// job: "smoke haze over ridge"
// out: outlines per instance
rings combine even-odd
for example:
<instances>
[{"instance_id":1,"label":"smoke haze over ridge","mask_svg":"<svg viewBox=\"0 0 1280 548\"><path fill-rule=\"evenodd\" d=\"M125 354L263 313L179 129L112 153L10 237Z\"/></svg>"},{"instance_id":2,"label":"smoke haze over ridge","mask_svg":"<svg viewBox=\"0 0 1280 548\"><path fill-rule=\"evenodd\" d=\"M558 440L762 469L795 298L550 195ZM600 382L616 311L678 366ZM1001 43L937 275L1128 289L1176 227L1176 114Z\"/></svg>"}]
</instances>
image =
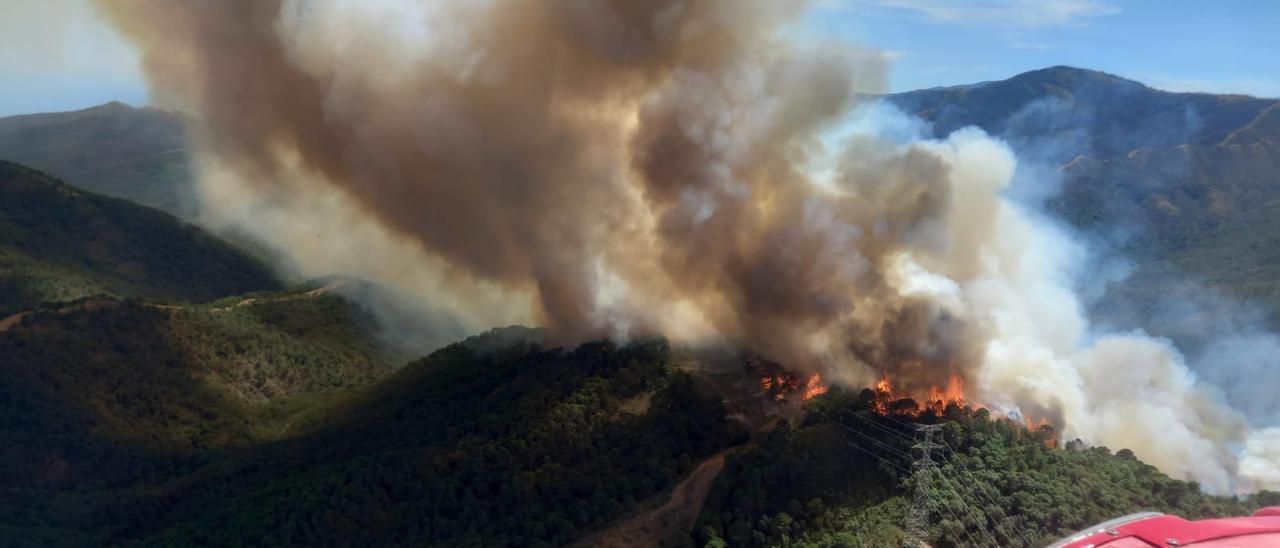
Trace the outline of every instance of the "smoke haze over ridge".
<instances>
[{"instance_id":1,"label":"smoke haze over ridge","mask_svg":"<svg viewBox=\"0 0 1280 548\"><path fill-rule=\"evenodd\" d=\"M302 270L351 274L385 282L455 311L474 327L520 322L543 324L564 339L657 332L681 341L722 338L739 341L795 369L821 372L827 380L862 387L884 370L911 391L959 372L991 406L1049 418L1066 437L1128 449L1174 476L1194 479L1217 491L1280 486L1274 467L1263 466L1277 450L1274 431L1251 431L1244 418L1199 384L1171 344L1139 333L1093 333L1071 286L1086 250L1003 196L1018 164L1008 146L976 129L963 129L942 140L889 138L863 100L884 88L884 60L873 52L788 40L786 26L805 7L800 2L588 1L431 2L418 9L341 1L103 2L102 11L138 46L156 98L196 114L203 205L209 221L239 226L287 252ZM831 139L850 115L869 119L864 129Z\"/></svg>"}]
</instances>

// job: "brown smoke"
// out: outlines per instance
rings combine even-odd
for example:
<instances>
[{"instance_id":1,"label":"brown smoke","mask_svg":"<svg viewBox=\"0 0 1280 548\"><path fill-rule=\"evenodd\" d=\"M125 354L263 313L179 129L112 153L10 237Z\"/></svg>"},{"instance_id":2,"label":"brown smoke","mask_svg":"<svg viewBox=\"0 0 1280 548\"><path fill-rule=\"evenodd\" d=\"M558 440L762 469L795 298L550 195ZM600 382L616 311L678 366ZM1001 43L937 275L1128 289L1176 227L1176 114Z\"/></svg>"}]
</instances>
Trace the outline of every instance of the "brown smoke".
<instances>
[{"instance_id":1,"label":"brown smoke","mask_svg":"<svg viewBox=\"0 0 1280 548\"><path fill-rule=\"evenodd\" d=\"M892 167L886 188L838 194L812 185L804 166L820 132L848 111L857 92L878 89L883 71L878 62L828 49L798 53L777 36L781 25L802 6L788 2L606 1L500 1L479 9L449 9L435 15L466 31L462 45L423 55L405 69L375 44L381 37L329 30L343 48L289 41L282 19L316 17L313 5L254 0L222 2L104 2L107 13L140 47L156 92L202 115L201 137L216 158L263 185L282 178L293 158L349 195L383 223L411 236L465 276L479 277L534 293L541 322L568 336L594 335L602 328L595 313L600 263L647 300L690 302L720 332L796 363L813 358L800 339L816 331L848 330L850 349L878 366L917 358L931 363L951 358L947 347L917 351L924 337L944 346L956 344L929 302L892 301L883 281L886 258L947 202L946 187L927 188L946 167L923 154ZM849 325L848 316L858 306L878 307L875 325ZM369 75L381 65L394 74Z\"/></svg>"},{"instance_id":2,"label":"brown smoke","mask_svg":"<svg viewBox=\"0 0 1280 548\"><path fill-rule=\"evenodd\" d=\"M1076 259L1074 245L1000 197L1015 165L1009 149L976 131L962 130L945 141L902 143L856 132L832 158L829 134L857 108L862 94L883 88L881 57L843 48L798 45L787 37L788 24L804 5L777 0L496 0L408 3L425 9L396 18L378 17L379 1L207 0L99 0L100 7L140 49L156 97L197 114L205 207L250 226L311 264L345 263L362 272L380 264L403 289L423 277L436 296L493 321L520 321L521 313L502 316L504 300L566 338L655 331L682 340L711 334L733 340L794 368L821 370L823 379L866 386L883 370L909 393L961 374L987 403L1051 418L1066 436L1132 449L1164 470L1225 491L1236 480L1232 448L1246 436L1243 419L1199 389L1176 350L1140 335L1115 335L1093 341L1064 273ZM1280 446L1257 437L1249 464ZM1116 385L1143 392L1138 396L1116 394ZM1160 450L1172 438L1179 452Z\"/></svg>"}]
</instances>

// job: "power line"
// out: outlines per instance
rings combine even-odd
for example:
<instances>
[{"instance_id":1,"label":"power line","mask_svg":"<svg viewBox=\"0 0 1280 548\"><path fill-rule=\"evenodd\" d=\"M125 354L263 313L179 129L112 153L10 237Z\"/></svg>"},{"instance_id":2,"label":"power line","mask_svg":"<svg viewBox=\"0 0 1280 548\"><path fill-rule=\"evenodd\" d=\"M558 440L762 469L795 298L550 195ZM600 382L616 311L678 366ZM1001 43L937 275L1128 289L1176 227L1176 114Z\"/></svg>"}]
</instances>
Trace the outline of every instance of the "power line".
<instances>
[{"instance_id":1,"label":"power line","mask_svg":"<svg viewBox=\"0 0 1280 548\"><path fill-rule=\"evenodd\" d=\"M929 493L927 497L930 502L937 508L940 515L945 512L948 517L960 524L956 536L957 540L966 539L972 544L976 546L1000 546L995 540L986 530L970 531L965 525L965 523L951 506L947 504L945 497L941 497L936 493Z\"/></svg>"},{"instance_id":2,"label":"power line","mask_svg":"<svg viewBox=\"0 0 1280 548\"><path fill-rule=\"evenodd\" d=\"M975 537L967 528L963 519L944 500L940 502L933 492L932 476L935 470L943 481L948 480L932 459L932 450L942 446L933 441L933 436L943 425L918 425L919 431L924 435L924 440L915 446L924 452L921 459L917 461L913 478L916 489L916 498L911 517L913 523L908 526L916 528L916 537L922 545L924 537L927 532L928 502L944 511L960 525L960 533L972 543ZM975 545L1000 546L983 522L978 522L978 531L982 536ZM942 495L949 493L959 499L963 500L954 489L948 489L943 486Z\"/></svg>"},{"instance_id":3,"label":"power line","mask_svg":"<svg viewBox=\"0 0 1280 548\"><path fill-rule=\"evenodd\" d=\"M958 473L963 472L974 485L973 493L984 498L984 502L995 508L1002 508L998 501L990 494L980 488L986 482L979 481L976 473L969 469L962 459L951 458L959 453L946 442L945 437L939 440L947 452L938 455ZM1034 542L1022 527L1011 526L1015 533L1029 546L1035 546ZM881 415L886 419L905 426L911 424L890 415ZM1009 541L1013 540L1001 532Z\"/></svg>"},{"instance_id":4,"label":"power line","mask_svg":"<svg viewBox=\"0 0 1280 548\"><path fill-rule=\"evenodd\" d=\"M853 428L846 424L827 415L822 415L833 423L853 433L863 437L888 454L904 460L910 460L910 456L904 452L870 436L865 433ZM896 463L852 441L846 441L851 445L869 454L877 459L890 465L902 472L906 473L909 471L902 464Z\"/></svg>"},{"instance_id":5,"label":"power line","mask_svg":"<svg viewBox=\"0 0 1280 548\"><path fill-rule=\"evenodd\" d=\"M901 458L906 461L910 461L911 457L908 453L887 444L859 430L855 429L844 423L838 420L831 421L841 427L855 434L862 436L873 443L883 448L887 451L896 456Z\"/></svg>"},{"instance_id":6,"label":"power line","mask_svg":"<svg viewBox=\"0 0 1280 548\"><path fill-rule=\"evenodd\" d=\"M888 459L872 450L853 441L846 441L849 445L865 453L896 470L903 475L909 475L913 476L914 474L901 464L892 460ZM832 421L837 424L857 434L867 437L866 435L851 428L838 421ZM895 456L902 456L903 454L889 447ZM871 441L879 442L873 438L868 437Z\"/></svg>"},{"instance_id":7,"label":"power line","mask_svg":"<svg viewBox=\"0 0 1280 548\"><path fill-rule=\"evenodd\" d=\"M981 517L982 521L979 522L979 526L985 528L985 522L990 519L990 514L983 510L983 502L978 504L970 504L969 507ZM1016 536L1029 546L1035 546L1031 540L1021 528L1011 525L1010 528ZM953 478L947 478L944 480L951 484L951 488L959 497L964 498L962 491L958 486L958 482ZM996 508L1000 508L999 504L992 501L990 496L980 491L975 488L972 492L985 497L990 502L986 503L989 507ZM1015 541L1014 536L1001 530L998 523L995 523L995 529L1000 535L1005 537L1011 544ZM990 520L995 522L998 520Z\"/></svg>"},{"instance_id":8,"label":"power line","mask_svg":"<svg viewBox=\"0 0 1280 548\"><path fill-rule=\"evenodd\" d=\"M903 441L914 442L914 438L904 433L879 423L858 413L854 413L853 417L862 421L888 434L896 437Z\"/></svg>"},{"instance_id":9,"label":"power line","mask_svg":"<svg viewBox=\"0 0 1280 548\"><path fill-rule=\"evenodd\" d=\"M964 525L965 523L954 510L943 501L941 502L931 493L926 496L932 503L946 513L953 519L961 525L960 530L960 535L977 545L996 546L1000 545L985 527L980 527L978 532L980 536L976 533L970 532ZM978 537L977 542L974 542L976 536Z\"/></svg>"},{"instance_id":10,"label":"power line","mask_svg":"<svg viewBox=\"0 0 1280 548\"><path fill-rule=\"evenodd\" d=\"M952 496L963 503L966 497L962 493L970 492L959 488L959 478L952 478L936 466L939 462L947 464L958 474L963 473L974 485L972 493L983 498L992 508L1003 508L992 495L981 489L983 484L961 459L953 458L958 454L942 437L934 437L943 424L923 425L910 423L886 414L878 416L898 425L916 427L918 434L915 439L887 425L855 412L853 418L898 441L913 441L923 439L911 447L922 451L921 458L913 462L910 474L915 492L912 510L908 518L907 533L922 545L927 534L928 506L930 502L938 506L960 525L960 532L971 542L977 540L977 544L988 543L992 546L1000 546L987 524L991 517L981 508L982 504L966 504L965 516L977 526L975 531L969 531L965 521L949 506L940 503L937 497L942 496L944 502ZM887 453L910 461L911 456L827 414L828 419L845 429L870 441ZM856 443L848 443L902 472L907 472L903 467ZM1015 535L1029 546L1035 544L1021 527L1010 527ZM935 485L931 480L931 473L923 470L937 470L941 482ZM1015 543L1014 537L996 527L996 531L1010 543ZM939 450L936 456L942 460L934 461L935 449ZM976 540L972 535L982 536Z\"/></svg>"},{"instance_id":11,"label":"power line","mask_svg":"<svg viewBox=\"0 0 1280 548\"><path fill-rule=\"evenodd\" d=\"M907 429L913 430L918 423L910 422L905 421L895 416L891 412L887 412L883 414L879 414L879 416L902 426Z\"/></svg>"},{"instance_id":12,"label":"power line","mask_svg":"<svg viewBox=\"0 0 1280 548\"><path fill-rule=\"evenodd\" d=\"M947 464L959 464L958 472L962 470L975 485L973 492L981 496L985 497L985 501L995 508L1003 508L992 496L979 488L984 483L977 480L977 474L968 468L962 460L957 460L949 458L945 453L941 456ZM1016 527L1011 527L1028 546L1034 546L1034 542L1022 528ZM884 414L880 416L892 422L906 427L912 424L902 420L890 414ZM941 443L951 455L959 454L943 439Z\"/></svg>"},{"instance_id":13,"label":"power line","mask_svg":"<svg viewBox=\"0 0 1280 548\"><path fill-rule=\"evenodd\" d=\"M905 451L901 450L881 441L866 433L842 424L841 426L853 433L863 437L894 455L908 462L911 460L911 455Z\"/></svg>"},{"instance_id":14,"label":"power line","mask_svg":"<svg viewBox=\"0 0 1280 548\"><path fill-rule=\"evenodd\" d=\"M966 514L972 516L975 512L977 516L974 520L979 529L989 538L994 542L995 538L985 524L989 517L979 505L965 503ZM952 478L948 478L945 474L940 474L944 482L951 484L946 488L959 499L964 502L964 497ZM1007 534L997 528L996 530L1011 543L1015 540ZM1026 540L1024 536L1023 540Z\"/></svg>"},{"instance_id":15,"label":"power line","mask_svg":"<svg viewBox=\"0 0 1280 548\"><path fill-rule=\"evenodd\" d=\"M862 451L905 474L909 471L901 465L893 462L877 454L872 451L853 442L846 442L850 445Z\"/></svg>"},{"instance_id":16,"label":"power line","mask_svg":"<svg viewBox=\"0 0 1280 548\"><path fill-rule=\"evenodd\" d=\"M912 475L914 474L902 465L892 460L888 459L872 450L857 443L852 441L846 441L849 445L865 453L905 475ZM838 421L833 421L842 426L849 428ZM855 430L850 429L850 431L861 434Z\"/></svg>"},{"instance_id":17,"label":"power line","mask_svg":"<svg viewBox=\"0 0 1280 548\"><path fill-rule=\"evenodd\" d=\"M927 503L930 495L931 475L928 471L936 465L932 459L932 450L942 446L933 441L933 438L942 425L917 425L917 431L919 435L923 436L923 440L913 445L913 449L919 449L922 453L921 458L913 462L912 482L914 489L914 496L913 505L908 517L907 532L919 545L924 546L927 533L928 513Z\"/></svg>"},{"instance_id":18,"label":"power line","mask_svg":"<svg viewBox=\"0 0 1280 548\"><path fill-rule=\"evenodd\" d=\"M996 508L1002 508L998 501L990 494L980 488L986 483L979 480L978 476L965 464L964 460L955 458L959 453L954 450L944 439L942 443L949 454L942 456L952 468L967 475L970 482L974 487L971 492L984 498L985 502ZM1010 526L1028 546L1035 546L1034 540L1028 536L1024 528Z\"/></svg>"}]
</instances>

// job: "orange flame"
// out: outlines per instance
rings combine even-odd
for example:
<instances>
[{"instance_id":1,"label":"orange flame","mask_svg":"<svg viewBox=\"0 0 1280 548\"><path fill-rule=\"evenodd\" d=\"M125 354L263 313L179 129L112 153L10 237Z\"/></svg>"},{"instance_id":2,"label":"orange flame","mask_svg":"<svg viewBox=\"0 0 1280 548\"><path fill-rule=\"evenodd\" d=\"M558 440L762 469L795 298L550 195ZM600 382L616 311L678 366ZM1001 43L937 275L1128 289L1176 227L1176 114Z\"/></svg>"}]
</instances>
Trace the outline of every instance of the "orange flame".
<instances>
[{"instance_id":1,"label":"orange flame","mask_svg":"<svg viewBox=\"0 0 1280 548\"><path fill-rule=\"evenodd\" d=\"M798 388L797 380L791 375L782 371L774 371L770 372L765 372L761 377L760 382L760 386L769 397L776 401L781 401Z\"/></svg>"},{"instance_id":2,"label":"orange flame","mask_svg":"<svg viewBox=\"0 0 1280 548\"><path fill-rule=\"evenodd\" d=\"M874 387L876 396L872 407L881 414L896 413L917 416L927 410L942 414L950 404L966 408L967 402L963 378L957 373L953 372L949 377L945 386L932 385L928 388L926 397L921 398L908 394L899 394L894 388L892 382L884 372ZM910 397L911 401L902 401Z\"/></svg>"},{"instance_id":3,"label":"orange flame","mask_svg":"<svg viewBox=\"0 0 1280 548\"><path fill-rule=\"evenodd\" d=\"M808 400L825 393L828 391L828 387L823 383L820 374L813 374L807 381L801 399Z\"/></svg>"},{"instance_id":4,"label":"orange flame","mask_svg":"<svg viewBox=\"0 0 1280 548\"><path fill-rule=\"evenodd\" d=\"M820 374L814 374L808 377L802 382L795 375L779 370L764 372L760 379L760 386L766 396L776 401L783 401L794 393L798 393L803 400L808 400L827 392L829 388L822 380Z\"/></svg>"},{"instance_id":5,"label":"orange flame","mask_svg":"<svg viewBox=\"0 0 1280 548\"><path fill-rule=\"evenodd\" d=\"M872 406L877 413L884 414L889 414L889 403L895 400L893 387L891 382L886 373L882 371L882 375L880 379L876 384L875 389L876 396Z\"/></svg>"},{"instance_id":6,"label":"orange flame","mask_svg":"<svg viewBox=\"0 0 1280 548\"><path fill-rule=\"evenodd\" d=\"M883 415L895 414L917 417L928 411L942 416L950 406L971 409L987 408L981 402L972 402L966 393L965 379L957 372L952 371L944 385L930 385L926 391L910 393L900 393L886 372L882 372L874 387L874 398L871 404L872 410ZM755 365L761 369L759 383L763 396L778 402L786 401L797 393L800 400L807 401L829 391L820 374L814 374L801 378L773 364L766 363L762 365L749 360L749 365ZM1021 421L1015 421L1031 432L1051 427L1047 418L1036 419L1024 416ZM1053 445L1057 441L1051 437L1046 443ZM1003 414L988 410L1000 418Z\"/></svg>"},{"instance_id":7,"label":"orange flame","mask_svg":"<svg viewBox=\"0 0 1280 548\"><path fill-rule=\"evenodd\" d=\"M966 398L964 392L964 385L963 380L957 373L952 372L944 389L932 384L929 389L929 397L927 401L927 406L936 412L940 413L944 411L948 405L953 404L960 407L965 407Z\"/></svg>"},{"instance_id":8,"label":"orange flame","mask_svg":"<svg viewBox=\"0 0 1280 548\"><path fill-rule=\"evenodd\" d=\"M1025 425L1028 430L1036 430L1049 424L1047 419L1043 418L1038 420L1031 417L1024 417L1024 421Z\"/></svg>"},{"instance_id":9,"label":"orange flame","mask_svg":"<svg viewBox=\"0 0 1280 548\"><path fill-rule=\"evenodd\" d=\"M876 391L888 394L893 394L893 388L891 383L886 373L882 372L881 379L877 382L876 387Z\"/></svg>"},{"instance_id":10,"label":"orange flame","mask_svg":"<svg viewBox=\"0 0 1280 548\"><path fill-rule=\"evenodd\" d=\"M874 411L882 415L899 414L917 417L928 410L941 415L951 405L963 408L986 409L985 404L972 402L966 397L964 379L956 372L951 373L945 386L932 385L928 388L927 397L922 405L909 394L899 394L895 390L892 382L884 372L874 386L875 398L871 404ZM1021 423L1030 432L1053 427L1046 418L1036 419L1024 416ZM1051 436L1045 443L1051 446L1056 446L1056 439ZM993 412L998 416L1004 416L997 412Z\"/></svg>"}]
</instances>

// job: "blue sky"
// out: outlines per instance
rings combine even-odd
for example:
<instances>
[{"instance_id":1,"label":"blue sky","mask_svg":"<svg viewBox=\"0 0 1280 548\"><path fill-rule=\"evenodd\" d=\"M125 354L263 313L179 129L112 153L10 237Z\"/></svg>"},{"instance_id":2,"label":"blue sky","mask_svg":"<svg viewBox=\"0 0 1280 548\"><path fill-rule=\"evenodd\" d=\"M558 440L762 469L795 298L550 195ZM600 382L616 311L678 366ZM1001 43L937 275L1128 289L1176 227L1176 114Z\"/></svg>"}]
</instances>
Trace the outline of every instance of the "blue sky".
<instances>
[{"instance_id":1,"label":"blue sky","mask_svg":"<svg viewBox=\"0 0 1280 548\"><path fill-rule=\"evenodd\" d=\"M137 105L147 103L146 87L138 66L136 53L96 15L87 0L0 0L0 103L0 115L83 108L116 99Z\"/></svg>"},{"instance_id":2,"label":"blue sky","mask_svg":"<svg viewBox=\"0 0 1280 548\"><path fill-rule=\"evenodd\" d=\"M1023 71L1059 64L1104 70L1161 88L1179 91L1238 92L1280 98L1280 0L816 0L802 23L803 33L883 49L891 56L889 87L894 91L1006 78ZM133 50L98 19L86 0L0 0L0 96L0 115L81 108L117 99L136 105L147 103L146 89Z\"/></svg>"},{"instance_id":3,"label":"blue sky","mask_svg":"<svg viewBox=\"0 0 1280 548\"><path fill-rule=\"evenodd\" d=\"M1053 65L1069 65L1106 71L1164 89L1183 91L1237 92L1280 98L1280 0L971 0L821 0L809 14L805 26L815 33L886 50L892 58L889 87L894 91L1002 79L1021 72Z\"/></svg>"}]
</instances>

